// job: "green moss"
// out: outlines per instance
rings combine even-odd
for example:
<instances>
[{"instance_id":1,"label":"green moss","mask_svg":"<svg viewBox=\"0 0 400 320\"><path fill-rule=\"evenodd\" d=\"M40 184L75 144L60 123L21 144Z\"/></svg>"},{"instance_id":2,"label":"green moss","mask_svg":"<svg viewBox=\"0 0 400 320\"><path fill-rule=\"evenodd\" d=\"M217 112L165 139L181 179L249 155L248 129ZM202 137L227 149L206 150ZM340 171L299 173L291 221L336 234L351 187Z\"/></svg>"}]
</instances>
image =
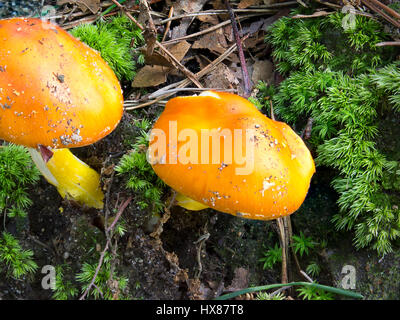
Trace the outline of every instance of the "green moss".
<instances>
[{"instance_id":1,"label":"green moss","mask_svg":"<svg viewBox=\"0 0 400 320\"><path fill-rule=\"evenodd\" d=\"M135 192L135 202L140 209L148 209L154 213L158 213L164 208L164 204L162 200L164 184L158 177L147 160L146 152L149 142L149 133L151 126L151 122L145 119L137 122L135 124L139 132L131 146L132 150L123 156L114 170L120 175L123 175L126 180L126 187Z\"/></svg>"},{"instance_id":2,"label":"green moss","mask_svg":"<svg viewBox=\"0 0 400 320\"><path fill-rule=\"evenodd\" d=\"M4 229L0 237L0 271L6 271L7 274L19 279L24 276L33 272L37 269L37 265L32 259L34 253L30 250L23 250L17 238L7 232L6 227L7 218L16 218L24 221L27 214L25 210L32 204L32 200L28 197L28 188L39 180L39 172L34 165L26 148L11 144L0 146L0 215Z\"/></svg>"},{"instance_id":3,"label":"green moss","mask_svg":"<svg viewBox=\"0 0 400 320\"><path fill-rule=\"evenodd\" d=\"M119 16L106 20L101 20L94 24L83 24L78 26L71 30L72 35L99 52L104 60L108 63L120 80L124 79L131 81L135 75L137 63L141 64L144 62L143 55L135 53L134 49L143 43L144 39L139 29L125 16Z\"/></svg>"},{"instance_id":4,"label":"green moss","mask_svg":"<svg viewBox=\"0 0 400 320\"><path fill-rule=\"evenodd\" d=\"M18 239L17 239L9 233L3 232L0 238L0 270L2 271L5 269L8 275L13 277L17 279L21 279L24 275L30 274L37 270L38 266L32 259L34 253L30 250L23 250L19 243Z\"/></svg>"},{"instance_id":5,"label":"green moss","mask_svg":"<svg viewBox=\"0 0 400 320\"><path fill-rule=\"evenodd\" d=\"M26 216L25 209L33 203L28 196L28 189L30 185L36 183L39 178L39 172L32 162L29 153L25 147L9 144L11 145L0 146L0 215L6 214L10 217L22 217Z\"/></svg>"},{"instance_id":6,"label":"green moss","mask_svg":"<svg viewBox=\"0 0 400 320\"><path fill-rule=\"evenodd\" d=\"M316 162L319 167L329 167L337 171L331 185L339 194L338 202L340 210L333 218L336 228L356 231L354 241L357 248L372 246L380 255L392 251L393 240L400 238L400 213L397 205L399 201L397 186L399 161L398 152L387 153L379 142L381 138L381 122L388 118L393 118L400 109L400 70L397 64L391 63L395 53L392 48L376 47L375 44L387 39L382 26L377 22L366 17L356 16L355 28L351 30L342 29L343 14L336 13L326 17L302 20L286 17L279 20L269 28L267 39L273 46L273 55L277 62L279 70L288 77L276 88L272 98L277 118L287 122L296 128L304 128L307 118L311 117L313 121L312 133L308 143L316 154ZM260 84L260 100L271 94L271 89ZM264 107L269 110L269 101ZM391 136L387 139L394 139L398 137Z\"/></svg>"}]
</instances>

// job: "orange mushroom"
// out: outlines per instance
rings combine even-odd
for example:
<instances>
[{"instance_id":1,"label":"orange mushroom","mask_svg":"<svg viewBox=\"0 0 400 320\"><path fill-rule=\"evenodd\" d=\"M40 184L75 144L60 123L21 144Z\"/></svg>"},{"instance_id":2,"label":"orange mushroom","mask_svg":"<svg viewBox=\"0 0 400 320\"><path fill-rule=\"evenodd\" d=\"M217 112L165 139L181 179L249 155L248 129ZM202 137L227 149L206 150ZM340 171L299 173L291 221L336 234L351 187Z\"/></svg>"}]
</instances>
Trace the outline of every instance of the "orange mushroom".
<instances>
[{"instance_id":1,"label":"orange mushroom","mask_svg":"<svg viewBox=\"0 0 400 320\"><path fill-rule=\"evenodd\" d=\"M297 210L305 199L315 167L311 154L300 137L285 123L271 120L261 113L255 106L245 99L233 94L211 91L207 91L199 96L179 97L170 100L159 118L155 123L151 132L148 156L154 170L165 183L183 195L213 209L245 218L264 220L275 219L289 215Z\"/></svg>"},{"instance_id":2,"label":"orange mushroom","mask_svg":"<svg viewBox=\"0 0 400 320\"><path fill-rule=\"evenodd\" d=\"M40 145L54 149L87 146L101 139L113 131L121 119L123 108L123 99L121 87L114 73L98 53L59 27L43 20L31 18L13 18L0 21L0 139L37 149ZM85 179L90 176L91 182L85 186L91 190L82 190L78 192L94 192L99 199L99 178L94 176L92 169L75 157L66 148L54 162L58 165L47 166L41 157L34 156L35 161L43 174L48 168L53 178L47 173L46 178L60 189L68 189L63 193L71 195L77 194L77 190L72 190L61 181L54 181L57 177L68 178L78 189L85 185ZM97 202L96 207L102 207L102 203ZM77 177L78 171L83 177Z\"/></svg>"}]
</instances>

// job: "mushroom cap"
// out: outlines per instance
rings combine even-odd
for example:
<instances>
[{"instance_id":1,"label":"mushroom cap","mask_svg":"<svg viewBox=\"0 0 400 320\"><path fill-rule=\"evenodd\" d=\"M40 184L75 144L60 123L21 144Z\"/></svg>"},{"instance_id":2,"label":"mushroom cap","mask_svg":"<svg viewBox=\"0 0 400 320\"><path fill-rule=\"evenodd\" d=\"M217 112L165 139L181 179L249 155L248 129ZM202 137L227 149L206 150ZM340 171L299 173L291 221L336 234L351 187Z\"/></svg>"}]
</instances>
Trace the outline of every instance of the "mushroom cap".
<instances>
[{"instance_id":1,"label":"mushroom cap","mask_svg":"<svg viewBox=\"0 0 400 320\"><path fill-rule=\"evenodd\" d=\"M154 125L150 135L149 159L156 174L168 185L184 195L219 211L250 219L269 220L288 215L296 211L305 199L315 167L311 154L300 137L287 124L269 119L247 100L237 95L213 91L209 91L199 96L179 97L171 99L166 105L165 109ZM201 132L205 129L213 130L217 137L215 141L220 140L220 147L210 138L208 149ZM161 137L160 132L165 132L166 148L160 148ZM198 148L185 148L197 137ZM210 155L208 164L200 157L204 154ZM219 150L220 159L211 157ZM243 133L235 138L235 130ZM232 158L230 163L224 161L229 158L230 153ZM241 151L243 158L237 156ZM231 139L232 144L225 143Z\"/></svg>"},{"instance_id":2,"label":"mushroom cap","mask_svg":"<svg viewBox=\"0 0 400 320\"><path fill-rule=\"evenodd\" d=\"M121 119L123 111L123 97L119 82L112 70L98 53L56 25L34 18L14 18L0 20L0 138L10 142L35 148L39 144L54 148L67 148L84 146L94 143L113 131Z\"/></svg>"}]
</instances>

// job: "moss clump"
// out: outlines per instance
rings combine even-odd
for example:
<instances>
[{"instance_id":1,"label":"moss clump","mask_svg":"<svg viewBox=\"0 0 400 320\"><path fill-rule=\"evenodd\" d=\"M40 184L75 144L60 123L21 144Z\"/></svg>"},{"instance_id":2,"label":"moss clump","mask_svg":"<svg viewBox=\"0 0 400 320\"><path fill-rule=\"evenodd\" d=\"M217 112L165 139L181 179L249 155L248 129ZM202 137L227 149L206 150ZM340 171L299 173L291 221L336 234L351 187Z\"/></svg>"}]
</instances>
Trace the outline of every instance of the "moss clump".
<instances>
[{"instance_id":1,"label":"moss clump","mask_svg":"<svg viewBox=\"0 0 400 320\"><path fill-rule=\"evenodd\" d=\"M38 267L36 263L32 259L34 253L30 250L23 250L19 243L17 239L9 233L3 232L0 238L0 270L3 271L3 267L6 270L8 275L13 277L17 279L21 279L25 275L34 273Z\"/></svg>"},{"instance_id":2,"label":"moss clump","mask_svg":"<svg viewBox=\"0 0 400 320\"><path fill-rule=\"evenodd\" d=\"M71 30L72 35L100 53L102 57L110 66L120 80L127 80L131 81L135 75L137 63L141 64L144 63L143 55L137 54L135 59L135 48L145 42L140 30L125 16L118 16L107 20L101 20L94 24L83 24L78 26Z\"/></svg>"},{"instance_id":3,"label":"moss clump","mask_svg":"<svg viewBox=\"0 0 400 320\"><path fill-rule=\"evenodd\" d=\"M326 17L306 20L283 18L270 27L267 39L273 46L273 55L277 62L278 69L288 76L275 91L272 97L276 114L279 118L295 126L303 128L307 118L313 118L313 126L309 143L317 154L316 161L317 165L331 167L338 173L331 183L338 193L340 212L332 218L338 229L355 230L354 242L357 248L372 246L380 255L392 251L393 240L400 238L400 214L398 206L400 196L398 187L399 165L400 158L391 151L390 155L379 143L381 122L394 116L400 109L400 69L397 64L391 62L395 55L392 48L376 47L376 43L388 39L380 24L366 17L356 16L355 27L351 30L343 29L342 22L344 15L337 13ZM271 91L265 84L260 84L260 99L270 95Z\"/></svg>"},{"instance_id":4,"label":"moss clump","mask_svg":"<svg viewBox=\"0 0 400 320\"><path fill-rule=\"evenodd\" d=\"M343 28L344 14L336 13L323 18L309 19L294 19L286 17L280 19L270 27L267 39L272 45L274 50L272 55L276 59L278 71L285 73L295 70L307 71L324 70L329 69L335 71L349 71L353 74L359 74L366 71L370 68L381 66L391 58L392 50L387 47L376 47L376 43L387 40L388 36L383 32L383 28L378 22L363 16L356 16L354 28Z\"/></svg>"},{"instance_id":5,"label":"moss clump","mask_svg":"<svg viewBox=\"0 0 400 320\"><path fill-rule=\"evenodd\" d=\"M26 218L26 210L32 203L27 191L30 184L34 184L39 178L39 172L33 164L27 150L23 147L11 144L0 146L0 217L2 217L2 226L6 228L6 218ZM19 240L5 230L0 235L0 271L6 270L7 274L19 279L25 275L32 273L37 269L36 263L32 260L33 252L30 250L23 250L19 243Z\"/></svg>"},{"instance_id":6,"label":"moss clump","mask_svg":"<svg viewBox=\"0 0 400 320\"><path fill-rule=\"evenodd\" d=\"M158 177L153 170L150 164L147 160L146 152L149 144L149 133L151 126L150 121L144 119L135 123L140 132L132 146L132 150L122 157L115 170L118 174L125 176L127 188L133 190L136 196L135 201L139 208L143 210L149 207L152 213L158 213L165 207L161 198L163 194L163 189L165 185Z\"/></svg>"},{"instance_id":7,"label":"moss clump","mask_svg":"<svg viewBox=\"0 0 400 320\"><path fill-rule=\"evenodd\" d=\"M27 192L29 185L36 183L39 178L39 172L31 160L29 153L24 147L10 144L11 145L6 145L0 146L0 215L7 215L10 217L25 217L26 215L25 209L31 205L32 201L29 197Z\"/></svg>"}]
</instances>

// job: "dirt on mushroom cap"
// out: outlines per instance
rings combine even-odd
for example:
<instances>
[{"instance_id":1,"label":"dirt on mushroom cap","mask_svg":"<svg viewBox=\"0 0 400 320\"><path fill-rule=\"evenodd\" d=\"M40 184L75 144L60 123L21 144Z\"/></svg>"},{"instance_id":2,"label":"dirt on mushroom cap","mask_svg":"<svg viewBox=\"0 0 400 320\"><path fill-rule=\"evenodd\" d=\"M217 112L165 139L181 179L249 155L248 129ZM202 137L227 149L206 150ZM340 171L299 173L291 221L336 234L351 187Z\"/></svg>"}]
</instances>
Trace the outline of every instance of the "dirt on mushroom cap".
<instances>
[{"instance_id":1,"label":"dirt on mushroom cap","mask_svg":"<svg viewBox=\"0 0 400 320\"><path fill-rule=\"evenodd\" d=\"M114 73L98 53L70 35L59 27L39 19L27 18L0 19L0 138L30 147L35 147L40 144L54 148L68 148L88 145L102 138L114 130L121 118L123 110L123 99L120 85Z\"/></svg>"}]
</instances>

